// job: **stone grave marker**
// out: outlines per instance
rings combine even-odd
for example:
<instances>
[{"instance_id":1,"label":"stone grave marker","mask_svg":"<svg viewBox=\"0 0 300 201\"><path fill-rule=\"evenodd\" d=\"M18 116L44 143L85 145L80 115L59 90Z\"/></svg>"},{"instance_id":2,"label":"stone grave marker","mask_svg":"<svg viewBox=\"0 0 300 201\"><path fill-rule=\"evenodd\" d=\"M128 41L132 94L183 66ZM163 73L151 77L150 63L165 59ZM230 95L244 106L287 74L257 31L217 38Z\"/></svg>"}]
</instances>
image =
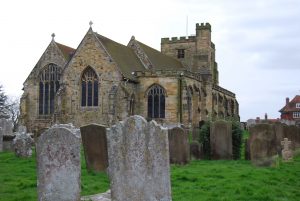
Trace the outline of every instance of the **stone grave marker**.
<instances>
[{"instance_id":1,"label":"stone grave marker","mask_svg":"<svg viewBox=\"0 0 300 201\"><path fill-rule=\"evenodd\" d=\"M289 138L284 138L283 142L282 140L281 143L282 147L283 145L282 156L283 161L288 162L286 161L291 161L293 158L292 149L291 151L290 147L292 143L292 142L287 139Z\"/></svg>"},{"instance_id":2,"label":"stone grave marker","mask_svg":"<svg viewBox=\"0 0 300 201\"><path fill-rule=\"evenodd\" d=\"M251 160L254 165L261 166L272 166L276 163L275 158L277 156L276 137L274 126L275 125L269 124L264 124L260 123L255 125L251 127L250 128L249 133L250 131L250 136L248 140L249 141L250 155Z\"/></svg>"},{"instance_id":3,"label":"stone grave marker","mask_svg":"<svg viewBox=\"0 0 300 201\"><path fill-rule=\"evenodd\" d=\"M217 122L212 122L210 130L210 139L211 153L211 157L213 160L217 160L232 159L232 126L230 122L222 121L215 121Z\"/></svg>"},{"instance_id":4,"label":"stone grave marker","mask_svg":"<svg viewBox=\"0 0 300 201\"><path fill-rule=\"evenodd\" d=\"M158 125L155 121L147 122L143 117L135 115L124 120L124 122L120 122L108 129L107 130L109 165L109 173L111 184L111 197L113 201L171 201L170 171L169 162L168 130Z\"/></svg>"},{"instance_id":5,"label":"stone grave marker","mask_svg":"<svg viewBox=\"0 0 300 201\"><path fill-rule=\"evenodd\" d=\"M106 134L106 130L105 126L100 125L96 124L90 124L80 128L85 157L87 168L88 170L99 171L104 171L107 169L108 165L107 141Z\"/></svg>"},{"instance_id":6,"label":"stone grave marker","mask_svg":"<svg viewBox=\"0 0 300 201\"><path fill-rule=\"evenodd\" d=\"M34 142L29 133L23 132L17 132L12 144L13 146L13 148L17 157L25 157L23 158L31 157L32 155L32 147L34 144Z\"/></svg>"},{"instance_id":7,"label":"stone grave marker","mask_svg":"<svg viewBox=\"0 0 300 201\"><path fill-rule=\"evenodd\" d=\"M179 127L175 127L173 128L168 130L169 149L170 157L170 163L173 164L187 164L189 161L189 148L188 135L185 131L185 130Z\"/></svg>"},{"instance_id":8,"label":"stone grave marker","mask_svg":"<svg viewBox=\"0 0 300 201\"><path fill-rule=\"evenodd\" d=\"M37 140L36 152L37 154L37 176L38 180L37 184L38 196L39 201L80 201L80 177L81 173L80 154L80 148L81 144L80 133L75 128L70 125L55 125L44 132Z\"/></svg>"},{"instance_id":9,"label":"stone grave marker","mask_svg":"<svg viewBox=\"0 0 300 201\"><path fill-rule=\"evenodd\" d=\"M201 146L199 142L195 141L194 141L190 143L190 154L191 158L198 159L196 160L201 159L202 155L201 154Z\"/></svg>"},{"instance_id":10,"label":"stone grave marker","mask_svg":"<svg viewBox=\"0 0 300 201\"><path fill-rule=\"evenodd\" d=\"M3 130L1 126L0 128L0 152L4 151L3 150Z\"/></svg>"}]
</instances>

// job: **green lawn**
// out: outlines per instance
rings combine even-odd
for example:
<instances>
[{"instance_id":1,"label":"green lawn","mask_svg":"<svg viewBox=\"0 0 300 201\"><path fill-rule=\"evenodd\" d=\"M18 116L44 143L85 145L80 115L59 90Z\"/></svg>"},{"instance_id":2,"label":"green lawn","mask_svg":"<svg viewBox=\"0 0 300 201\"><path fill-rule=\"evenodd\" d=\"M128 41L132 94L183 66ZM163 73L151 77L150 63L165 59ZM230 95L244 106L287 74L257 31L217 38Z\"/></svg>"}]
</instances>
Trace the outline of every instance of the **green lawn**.
<instances>
[{"instance_id":1,"label":"green lawn","mask_svg":"<svg viewBox=\"0 0 300 201\"><path fill-rule=\"evenodd\" d=\"M235 201L239 200L244 201L282 201L296 201L300 200L300 158L298 155L292 163L279 163L278 167L274 168L258 168L251 165L249 161L239 160L241 161L194 161L185 166L172 166L171 171L172 193L173 201L196 201L208 200L215 201L222 200ZM13 153L0 153L0 201L33 201L37 200L36 189L36 167L34 158L28 159L24 159L16 158ZM94 194L106 191L109 187L108 177L103 173L88 173L86 170L84 160L82 160L82 195Z\"/></svg>"}]
</instances>

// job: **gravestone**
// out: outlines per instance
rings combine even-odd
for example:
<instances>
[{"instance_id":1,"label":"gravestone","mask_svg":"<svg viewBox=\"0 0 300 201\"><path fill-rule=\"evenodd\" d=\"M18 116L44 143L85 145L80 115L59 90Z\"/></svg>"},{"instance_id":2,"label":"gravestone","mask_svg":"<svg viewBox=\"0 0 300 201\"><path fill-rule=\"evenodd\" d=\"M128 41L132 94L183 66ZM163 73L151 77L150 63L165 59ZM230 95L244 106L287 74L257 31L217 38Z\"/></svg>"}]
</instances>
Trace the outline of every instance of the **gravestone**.
<instances>
[{"instance_id":1,"label":"gravestone","mask_svg":"<svg viewBox=\"0 0 300 201\"><path fill-rule=\"evenodd\" d=\"M80 150L81 140L79 131L77 130L69 124L70 125L55 125L43 133L41 135L37 140L36 152L37 154L37 173L38 183L37 181L38 197L39 201L80 201L80 176L81 172L80 157Z\"/></svg>"},{"instance_id":2,"label":"gravestone","mask_svg":"<svg viewBox=\"0 0 300 201\"><path fill-rule=\"evenodd\" d=\"M199 160L197 159L201 159L201 146L199 142L195 141L194 141L190 143L190 153L192 160L193 158Z\"/></svg>"},{"instance_id":3,"label":"gravestone","mask_svg":"<svg viewBox=\"0 0 300 201\"><path fill-rule=\"evenodd\" d=\"M282 156L283 161L288 162L286 161L291 161L293 158L292 150L290 149L291 141L288 140L288 138L284 138L283 142L282 140L281 143L282 147L283 145Z\"/></svg>"},{"instance_id":4,"label":"gravestone","mask_svg":"<svg viewBox=\"0 0 300 201\"><path fill-rule=\"evenodd\" d=\"M3 130L3 135L13 135L13 125L12 120L1 118L0 121L0 126Z\"/></svg>"},{"instance_id":5,"label":"gravestone","mask_svg":"<svg viewBox=\"0 0 300 201\"><path fill-rule=\"evenodd\" d=\"M111 184L111 197L113 201L171 201L170 173L169 160L168 130L158 125L155 121L147 122L143 117L135 115L127 118L124 122L120 122L108 129L107 130L109 165L109 173Z\"/></svg>"},{"instance_id":6,"label":"gravestone","mask_svg":"<svg viewBox=\"0 0 300 201\"><path fill-rule=\"evenodd\" d=\"M277 150L276 143L277 143L274 125L270 124L264 124L260 123L250 127L249 133L250 131L250 136L248 140L249 141L250 155L251 160L254 165L261 166L271 166L275 165L275 161L277 154Z\"/></svg>"},{"instance_id":7,"label":"gravestone","mask_svg":"<svg viewBox=\"0 0 300 201\"><path fill-rule=\"evenodd\" d=\"M175 127L173 128L168 130L169 149L170 161L171 164L187 164L189 161L189 148L188 135L185 131L185 130L179 127Z\"/></svg>"},{"instance_id":8,"label":"gravestone","mask_svg":"<svg viewBox=\"0 0 300 201\"><path fill-rule=\"evenodd\" d=\"M89 124L91 125L87 125L80 128L85 157L87 168L88 170L99 171L104 171L107 169L108 165L107 141L106 134L106 128L103 126L96 124Z\"/></svg>"},{"instance_id":9,"label":"gravestone","mask_svg":"<svg viewBox=\"0 0 300 201\"><path fill-rule=\"evenodd\" d=\"M4 151L3 150L3 130L1 126L0 128L0 152Z\"/></svg>"},{"instance_id":10,"label":"gravestone","mask_svg":"<svg viewBox=\"0 0 300 201\"><path fill-rule=\"evenodd\" d=\"M34 142L29 133L21 132L17 132L12 144L13 146L13 148L17 157L22 157L26 158L27 157L31 157L32 155L32 147L34 144Z\"/></svg>"},{"instance_id":11,"label":"gravestone","mask_svg":"<svg viewBox=\"0 0 300 201\"><path fill-rule=\"evenodd\" d=\"M217 160L232 159L232 126L230 122L222 121L215 121L217 122L212 122L210 130L210 139L211 153L211 157L213 160Z\"/></svg>"}]
</instances>

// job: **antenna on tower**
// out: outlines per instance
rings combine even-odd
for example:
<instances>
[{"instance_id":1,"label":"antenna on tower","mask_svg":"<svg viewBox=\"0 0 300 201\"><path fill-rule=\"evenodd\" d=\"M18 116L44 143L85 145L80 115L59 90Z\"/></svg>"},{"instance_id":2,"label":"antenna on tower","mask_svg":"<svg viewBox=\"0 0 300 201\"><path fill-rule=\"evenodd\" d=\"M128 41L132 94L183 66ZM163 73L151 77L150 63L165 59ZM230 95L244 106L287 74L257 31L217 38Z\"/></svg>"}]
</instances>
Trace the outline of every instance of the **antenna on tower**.
<instances>
[{"instance_id":1,"label":"antenna on tower","mask_svg":"<svg viewBox=\"0 0 300 201\"><path fill-rule=\"evenodd\" d=\"M186 38L188 38L188 14L186 17Z\"/></svg>"}]
</instances>

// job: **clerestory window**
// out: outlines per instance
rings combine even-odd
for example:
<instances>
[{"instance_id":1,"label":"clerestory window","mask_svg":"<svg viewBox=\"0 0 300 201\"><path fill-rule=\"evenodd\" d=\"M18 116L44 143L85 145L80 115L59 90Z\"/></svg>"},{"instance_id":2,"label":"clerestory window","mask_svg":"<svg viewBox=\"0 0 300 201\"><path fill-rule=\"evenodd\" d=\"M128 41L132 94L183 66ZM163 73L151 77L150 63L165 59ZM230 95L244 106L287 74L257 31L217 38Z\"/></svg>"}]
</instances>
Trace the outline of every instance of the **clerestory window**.
<instances>
[{"instance_id":1,"label":"clerestory window","mask_svg":"<svg viewBox=\"0 0 300 201\"><path fill-rule=\"evenodd\" d=\"M81 106L83 107L98 106L98 78L95 72L91 67L87 67L84 71L81 78Z\"/></svg>"},{"instance_id":2,"label":"clerestory window","mask_svg":"<svg viewBox=\"0 0 300 201\"><path fill-rule=\"evenodd\" d=\"M53 113L54 111L54 101L55 95L58 90L60 86L60 82L59 84L61 73L61 68L56 65L51 63L44 67L39 76L40 80L39 85L39 115L48 115Z\"/></svg>"},{"instance_id":3,"label":"clerestory window","mask_svg":"<svg viewBox=\"0 0 300 201\"><path fill-rule=\"evenodd\" d=\"M150 88L149 89L147 94L148 100L148 118L165 118L165 98L166 94L164 88L158 85L154 85Z\"/></svg>"}]
</instances>

